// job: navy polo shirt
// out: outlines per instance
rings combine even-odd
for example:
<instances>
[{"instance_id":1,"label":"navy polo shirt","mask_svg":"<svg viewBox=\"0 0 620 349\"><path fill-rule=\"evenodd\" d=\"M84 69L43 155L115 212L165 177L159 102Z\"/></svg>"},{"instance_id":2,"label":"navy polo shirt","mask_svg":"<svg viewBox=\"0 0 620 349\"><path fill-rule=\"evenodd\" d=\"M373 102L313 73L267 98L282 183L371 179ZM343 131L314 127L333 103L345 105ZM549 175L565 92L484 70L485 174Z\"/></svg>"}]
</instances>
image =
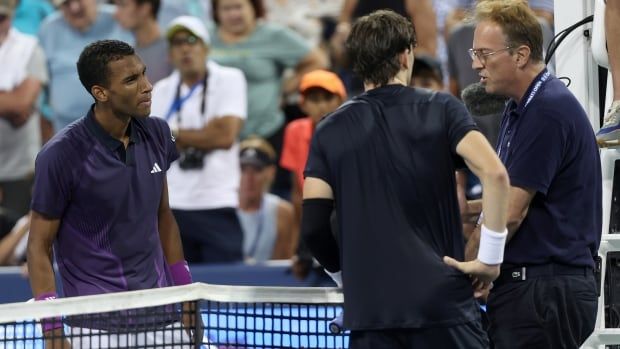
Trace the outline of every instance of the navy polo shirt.
<instances>
[{"instance_id":1,"label":"navy polo shirt","mask_svg":"<svg viewBox=\"0 0 620 349\"><path fill-rule=\"evenodd\" d=\"M388 85L370 90L346 103L319 123L314 134L305 170L305 177L320 178L329 184L333 190L338 218L338 226L345 301L344 321L347 328L354 330L442 327L478 320L479 314L469 277L444 263L442 257L448 255L462 261L464 252L464 241L456 192L455 171L464 161L456 152L456 147L467 133L478 128L463 105L451 95L397 85Z\"/></svg>"},{"instance_id":2,"label":"navy polo shirt","mask_svg":"<svg viewBox=\"0 0 620 349\"><path fill-rule=\"evenodd\" d=\"M533 81L520 103L510 100L505 111L498 142L498 152L508 171L512 186L534 190L535 194L525 219L505 249L504 266L538 265L552 262L576 266L593 266L593 259L599 246L602 226L601 172L599 152L592 127L583 108L564 83L548 73L545 68Z\"/></svg>"},{"instance_id":3,"label":"navy polo shirt","mask_svg":"<svg viewBox=\"0 0 620 349\"><path fill-rule=\"evenodd\" d=\"M95 119L92 107L88 114L61 131L50 140L39 153L36 160L32 210L52 218L60 218L60 225L54 244L55 256L62 280L65 296L76 296L161 287L172 285L158 233L158 212L167 168L178 156L173 138L165 121L155 118L132 118L128 130L130 141L126 150L121 142L108 135Z\"/></svg>"}]
</instances>

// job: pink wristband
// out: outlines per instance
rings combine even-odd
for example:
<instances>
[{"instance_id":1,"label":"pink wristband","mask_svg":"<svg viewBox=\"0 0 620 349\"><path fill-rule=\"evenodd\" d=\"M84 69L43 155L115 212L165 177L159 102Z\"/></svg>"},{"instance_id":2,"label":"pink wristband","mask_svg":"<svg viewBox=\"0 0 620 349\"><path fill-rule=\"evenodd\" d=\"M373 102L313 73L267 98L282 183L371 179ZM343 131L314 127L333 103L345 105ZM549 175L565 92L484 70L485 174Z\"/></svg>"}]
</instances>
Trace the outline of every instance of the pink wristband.
<instances>
[{"instance_id":1,"label":"pink wristband","mask_svg":"<svg viewBox=\"0 0 620 349\"><path fill-rule=\"evenodd\" d=\"M62 319L59 317L55 317L53 318L47 318L41 319L41 324L43 332L52 331L63 327ZM45 292L35 297L35 301L41 301L52 300L57 298L57 292Z\"/></svg>"},{"instance_id":2,"label":"pink wristband","mask_svg":"<svg viewBox=\"0 0 620 349\"><path fill-rule=\"evenodd\" d=\"M192 283L192 279L188 264L185 260L176 263L169 266L172 278L173 284L177 286L180 285L186 285Z\"/></svg>"}]
</instances>

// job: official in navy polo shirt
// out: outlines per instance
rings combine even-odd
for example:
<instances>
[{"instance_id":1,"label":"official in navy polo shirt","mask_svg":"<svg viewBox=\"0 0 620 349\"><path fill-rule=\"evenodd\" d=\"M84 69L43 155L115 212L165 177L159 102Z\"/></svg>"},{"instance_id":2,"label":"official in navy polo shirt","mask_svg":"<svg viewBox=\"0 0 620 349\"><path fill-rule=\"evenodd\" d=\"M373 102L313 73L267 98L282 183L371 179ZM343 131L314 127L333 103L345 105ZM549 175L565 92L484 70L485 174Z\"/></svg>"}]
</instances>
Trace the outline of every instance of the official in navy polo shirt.
<instances>
[{"instance_id":1,"label":"official in navy polo shirt","mask_svg":"<svg viewBox=\"0 0 620 349\"><path fill-rule=\"evenodd\" d=\"M475 12L476 26L471 54L473 60L472 67L478 71L487 92L511 97L504 114L496 150L509 172L511 186L508 225L509 232L501 274L491 291L488 301L490 336L497 348L578 348L593 331L597 309L597 288L593 271L600 241L602 212L600 159L594 133L583 108L562 81L553 76L544 66L541 27L534 13L522 1L507 0L492 2L479 2ZM472 259L478 246L475 233L468 243L466 254Z\"/></svg>"},{"instance_id":2,"label":"official in navy polo shirt","mask_svg":"<svg viewBox=\"0 0 620 349\"><path fill-rule=\"evenodd\" d=\"M313 254L344 290L344 325L351 330L350 348L486 348L487 344L472 286L487 284L497 276L503 253L509 185L506 170L486 139L478 130L462 103L449 94L409 87L414 59L415 35L410 21L391 11L378 11L357 20L347 41L347 51L352 60L354 70L365 82L365 93L352 99L320 122L313 137L305 172L302 235ZM500 243L484 244L487 254L469 263L455 262L464 258L464 243L456 191L455 170L463 165L463 159L481 180L485 193L483 206L487 213L485 226ZM338 232L335 239L330 228L330 215L335 206L337 213Z\"/></svg>"},{"instance_id":3,"label":"official in navy polo shirt","mask_svg":"<svg viewBox=\"0 0 620 349\"><path fill-rule=\"evenodd\" d=\"M146 68L131 46L121 41L105 40L90 44L82 52L77 63L79 79L96 101L85 116L59 132L47 143L38 155L36 161L30 234L28 245L28 263L31 286L36 300L57 297L52 261L52 246L66 297L156 288L191 283L191 277L183 256L178 228L168 205L166 170L178 156L171 133L165 121L150 117L152 87L145 74ZM44 324L44 331L62 330L60 323L49 321Z\"/></svg>"}]
</instances>

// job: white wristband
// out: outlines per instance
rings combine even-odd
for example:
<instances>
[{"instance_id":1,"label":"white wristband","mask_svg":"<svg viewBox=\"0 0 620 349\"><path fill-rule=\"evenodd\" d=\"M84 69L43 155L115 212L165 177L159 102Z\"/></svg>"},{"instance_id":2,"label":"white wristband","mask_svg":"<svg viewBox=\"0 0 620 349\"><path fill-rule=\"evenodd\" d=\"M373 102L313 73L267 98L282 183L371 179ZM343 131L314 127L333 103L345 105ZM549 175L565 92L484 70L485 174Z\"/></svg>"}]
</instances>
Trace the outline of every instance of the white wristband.
<instances>
[{"instance_id":1,"label":"white wristband","mask_svg":"<svg viewBox=\"0 0 620 349\"><path fill-rule=\"evenodd\" d=\"M337 285L341 289L343 284L342 279L342 271L340 271L332 273L325 269L325 271L332 279Z\"/></svg>"},{"instance_id":2,"label":"white wristband","mask_svg":"<svg viewBox=\"0 0 620 349\"><path fill-rule=\"evenodd\" d=\"M502 232L497 232L489 229L482 223L481 230L478 254L478 260L483 263L489 265L494 265L501 264L503 261L504 249L507 236L507 228Z\"/></svg>"}]
</instances>

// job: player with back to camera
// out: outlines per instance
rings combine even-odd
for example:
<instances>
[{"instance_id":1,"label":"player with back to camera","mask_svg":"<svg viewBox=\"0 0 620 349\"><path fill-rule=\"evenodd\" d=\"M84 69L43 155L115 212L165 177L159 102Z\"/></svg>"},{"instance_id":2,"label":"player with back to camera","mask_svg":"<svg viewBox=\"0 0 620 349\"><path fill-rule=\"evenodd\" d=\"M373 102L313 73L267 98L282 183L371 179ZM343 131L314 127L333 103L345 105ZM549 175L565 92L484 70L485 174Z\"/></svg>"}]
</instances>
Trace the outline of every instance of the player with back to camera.
<instances>
[{"instance_id":1,"label":"player with back to camera","mask_svg":"<svg viewBox=\"0 0 620 349\"><path fill-rule=\"evenodd\" d=\"M415 33L410 22L394 12L384 10L362 17L353 25L346 47L356 73L364 80L366 92L346 103L319 123L314 134L306 167L303 197L302 235L313 254L344 290L344 326L351 329L350 348L487 348L488 341L480 323L480 316L473 292L486 286L497 277L502 260L506 229L507 196L509 185L506 170L461 103L449 94L409 88L414 59ZM477 259L463 263L464 247L454 173L464 161L481 180L484 188L483 207L485 214L480 252ZM329 217L334 207L338 213L338 237L332 235Z\"/></svg>"}]
</instances>

